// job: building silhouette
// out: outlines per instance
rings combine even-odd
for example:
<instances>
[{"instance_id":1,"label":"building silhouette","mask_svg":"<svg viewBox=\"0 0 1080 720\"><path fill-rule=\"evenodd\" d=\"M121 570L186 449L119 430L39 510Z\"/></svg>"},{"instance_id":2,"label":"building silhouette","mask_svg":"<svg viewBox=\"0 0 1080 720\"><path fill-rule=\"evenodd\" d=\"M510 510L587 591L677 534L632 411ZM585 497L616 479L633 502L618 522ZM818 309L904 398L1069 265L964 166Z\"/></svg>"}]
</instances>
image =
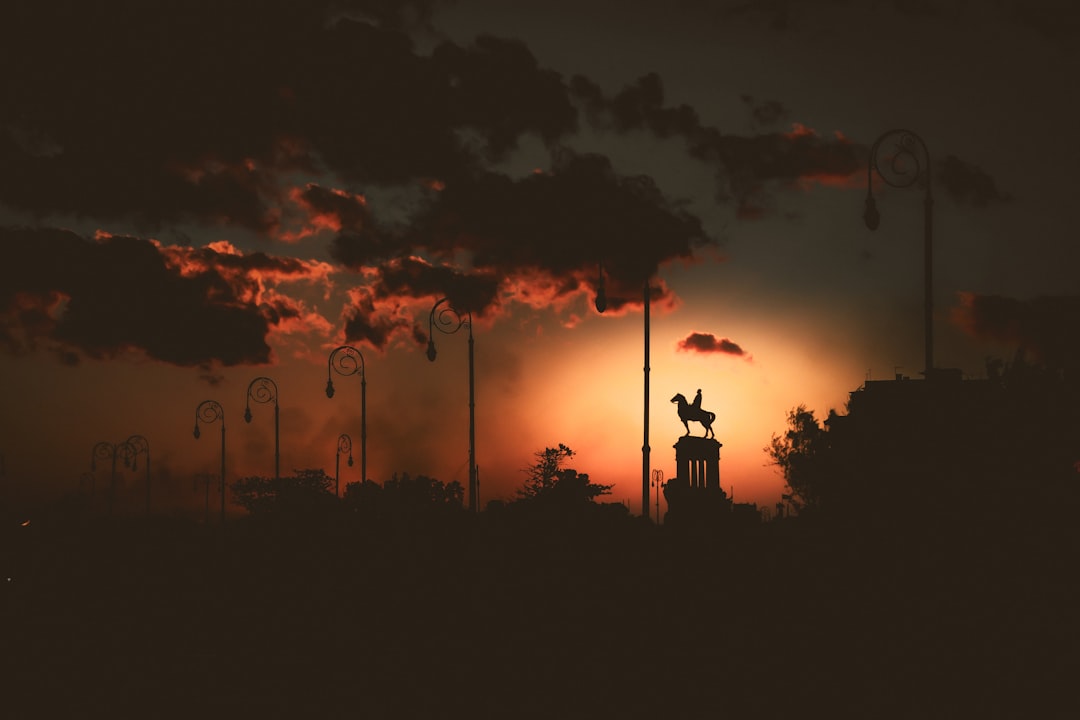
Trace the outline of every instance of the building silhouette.
<instances>
[{"instance_id":1,"label":"building silhouette","mask_svg":"<svg viewBox=\"0 0 1080 720\"><path fill-rule=\"evenodd\" d=\"M937 516L952 522L1007 517L1020 503L1046 501L1060 483L1075 480L1080 451L1080 425L1077 421L1075 385L1056 374L1020 365L1003 374L991 372L985 379L964 379L959 369L935 369L924 379L916 380L897 374L893 380L869 381L851 393L845 416L832 412L824 423L828 429L827 457L821 462L820 502L823 509L871 518L925 519Z\"/></svg>"}]
</instances>

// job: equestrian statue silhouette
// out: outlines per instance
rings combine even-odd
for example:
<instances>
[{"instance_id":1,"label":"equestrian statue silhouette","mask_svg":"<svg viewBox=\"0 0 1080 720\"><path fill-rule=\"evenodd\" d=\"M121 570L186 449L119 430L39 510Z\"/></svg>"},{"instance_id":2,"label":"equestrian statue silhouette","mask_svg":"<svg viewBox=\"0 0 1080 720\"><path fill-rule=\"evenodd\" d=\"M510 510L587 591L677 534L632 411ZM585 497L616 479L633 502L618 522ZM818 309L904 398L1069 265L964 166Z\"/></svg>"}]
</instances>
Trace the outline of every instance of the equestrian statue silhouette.
<instances>
[{"instance_id":1,"label":"equestrian statue silhouette","mask_svg":"<svg viewBox=\"0 0 1080 720\"><path fill-rule=\"evenodd\" d=\"M711 426L716 417L715 413L701 409L701 390L698 388L693 404L688 403L685 397L680 392L670 399L672 403L678 403L678 414L687 431L686 436L690 436L688 421L700 422L705 430L703 437L715 436Z\"/></svg>"}]
</instances>

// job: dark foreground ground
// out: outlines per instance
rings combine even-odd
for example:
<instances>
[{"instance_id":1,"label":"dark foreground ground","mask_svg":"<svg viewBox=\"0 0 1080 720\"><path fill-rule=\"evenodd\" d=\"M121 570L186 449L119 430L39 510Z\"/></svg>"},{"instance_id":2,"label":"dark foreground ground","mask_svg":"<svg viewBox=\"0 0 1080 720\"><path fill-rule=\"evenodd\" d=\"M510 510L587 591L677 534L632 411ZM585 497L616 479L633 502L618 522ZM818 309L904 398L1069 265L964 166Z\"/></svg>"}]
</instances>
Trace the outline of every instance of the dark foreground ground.
<instances>
[{"instance_id":1,"label":"dark foreground ground","mask_svg":"<svg viewBox=\"0 0 1080 720\"><path fill-rule=\"evenodd\" d=\"M792 521L723 532L676 533L628 519L582 524L458 519L378 528L345 522L231 522L224 531L162 518L119 521L60 516L39 518L24 528L9 517L4 537L2 718L306 717L319 718L703 718L710 717L961 718L1078 716L1078 533L1060 523L939 529L866 527L854 532Z\"/></svg>"}]
</instances>

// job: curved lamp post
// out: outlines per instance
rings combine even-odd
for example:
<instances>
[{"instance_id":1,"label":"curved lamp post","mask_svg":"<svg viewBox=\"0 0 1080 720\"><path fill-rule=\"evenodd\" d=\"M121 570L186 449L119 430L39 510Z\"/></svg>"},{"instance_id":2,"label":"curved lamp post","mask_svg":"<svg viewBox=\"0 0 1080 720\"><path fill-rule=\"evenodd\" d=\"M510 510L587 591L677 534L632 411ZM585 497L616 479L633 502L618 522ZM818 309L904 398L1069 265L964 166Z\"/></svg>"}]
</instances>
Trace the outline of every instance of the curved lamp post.
<instances>
[{"instance_id":1,"label":"curved lamp post","mask_svg":"<svg viewBox=\"0 0 1080 720\"><path fill-rule=\"evenodd\" d=\"M135 434L129 437L125 442L132 447L131 470L137 470L137 457L141 454L146 454L145 469L146 512L150 513L151 476L150 473L150 453L148 440L142 435Z\"/></svg>"},{"instance_id":2,"label":"curved lamp post","mask_svg":"<svg viewBox=\"0 0 1080 720\"><path fill-rule=\"evenodd\" d=\"M220 462L221 492L221 522L224 527L225 515L225 466L226 462L225 443L225 434L226 430L223 407L215 400L205 400L198 405L195 411L195 422L193 434L196 440L200 438L199 422L210 423L220 420L221 424L221 458Z\"/></svg>"},{"instance_id":3,"label":"curved lamp post","mask_svg":"<svg viewBox=\"0 0 1080 720\"><path fill-rule=\"evenodd\" d=\"M332 398L335 392L331 375L332 370L343 376L360 375L361 387L361 480L366 481L366 378L365 362L362 353L356 348L349 345L343 345L332 351L328 358L328 379L326 387L326 394L328 398Z\"/></svg>"},{"instance_id":4,"label":"curved lamp post","mask_svg":"<svg viewBox=\"0 0 1080 720\"><path fill-rule=\"evenodd\" d=\"M111 470L108 503L108 511L111 516L113 511L117 470L116 465L118 456L122 458L125 467L130 467L135 454L134 448L126 441L115 444L103 441L95 444L92 450L91 461L91 471L96 471L97 467L96 459L111 460Z\"/></svg>"},{"instance_id":5,"label":"curved lamp post","mask_svg":"<svg viewBox=\"0 0 1080 720\"><path fill-rule=\"evenodd\" d=\"M655 489L656 523L659 524L661 519L660 510L660 499L661 491L665 485L663 482L663 472L659 469L654 469L652 472L652 484Z\"/></svg>"},{"instance_id":6,"label":"curved lamp post","mask_svg":"<svg viewBox=\"0 0 1080 720\"><path fill-rule=\"evenodd\" d=\"M648 519L649 515L650 486L649 473L650 460L649 423L650 321L651 287L647 278L643 290L644 336L644 364L643 369L644 383L643 439L642 454L642 516ZM607 304L602 261L599 266L599 272L596 297L594 303L597 311L602 314L606 310Z\"/></svg>"},{"instance_id":7,"label":"curved lamp post","mask_svg":"<svg viewBox=\"0 0 1080 720\"><path fill-rule=\"evenodd\" d=\"M249 384L246 395L246 406L244 416L245 422L250 424L252 417L250 406L252 400L260 404L273 403L274 407L274 430L275 452L274 458L275 472L275 480L280 480L279 431L279 416L278 389L275 382L271 378L260 376L252 380Z\"/></svg>"},{"instance_id":8,"label":"curved lamp post","mask_svg":"<svg viewBox=\"0 0 1080 720\"><path fill-rule=\"evenodd\" d=\"M920 183L925 187L924 208L924 322L925 366L924 375L929 381L933 368L933 325L932 262L932 209L931 166L929 150L923 140L913 132L903 129L894 129L883 134L873 143L868 161L868 174L867 195L863 217L866 226L872 231L879 227L880 217L872 192L872 178L875 171L884 182L892 187L905 188Z\"/></svg>"},{"instance_id":9,"label":"curved lamp post","mask_svg":"<svg viewBox=\"0 0 1080 720\"><path fill-rule=\"evenodd\" d=\"M479 511L479 483L475 452L475 392L474 369L474 344L471 311L463 313L454 307L444 296L435 302L429 316L429 340L426 354L429 361L434 362L436 358L436 350L433 338L434 329L446 334L454 334L464 327L468 327L468 369L469 391L469 510L474 513Z\"/></svg>"},{"instance_id":10,"label":"curved lamp post","mask_svg":"<svg viewBox=\"0 0 1080 720\"><path fill-rule=\"evenodd\" d=\"M337 443L335 462L335 495L340 498L339 485L340 463L340 458L343 453L348 455L347 463L349 467L353 467L352 446L352 442L350 436L346 434L340 434Z\"/></svg>"}]
</instances>

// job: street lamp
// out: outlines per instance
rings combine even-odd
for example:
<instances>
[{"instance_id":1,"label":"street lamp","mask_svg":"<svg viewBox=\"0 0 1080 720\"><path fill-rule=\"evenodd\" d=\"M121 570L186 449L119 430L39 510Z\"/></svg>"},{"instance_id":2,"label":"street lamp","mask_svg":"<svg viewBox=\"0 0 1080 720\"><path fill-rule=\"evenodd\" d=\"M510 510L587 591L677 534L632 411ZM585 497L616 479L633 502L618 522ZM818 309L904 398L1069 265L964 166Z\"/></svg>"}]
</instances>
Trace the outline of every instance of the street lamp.
<instances>
[{"instance_id":1,"label":"street lamp","mask_svg":"<svg viewBox=\"0 0 1080 720\"><path fill-rule=\"evenodd\" d=\"M278 389L275 382L271 378L259 376L252 380L249 384L246 395L246 406L244 417L245 423L250 423L252 419L250 404L252 400L260 404L273 403L274 409L275 454L274 458L275 466L275 480L280 480L279 431L279 416Z\"/></svg>"},{"instance_id":2,"label":"street lamp","mask_svg":"<svg viewBox=\"0 0 1080 720\"><path fill-rule=\"evenodd\" d=\"M340 498L339 486L340 458L343 453L348 455L347 463L349 467L353 467L352 446L352 442L349 435L343 433L338 437L335 459L335 495Z\"/></svg>"},{"instance_id":3,"label":"street lamp","mask_svg":"<svg viewBox=\"0 0 1080 720\"><path fill-rule=\"evenodd\" d=\"M471 512L479 512L479 484L475 452L475 392L474 369L474 343L471 311L460 312L447 298L443 297L436 301L431 310L429 317L429 339L426 354L429 361L434 362L436 358L436 350L433 338L434 329L446 334L454 334L464 327L468 327L468 369L469 391L469 508Z\"/></svg>"},{"instance_id":4,"label":"street lamp","mask_svg":"<svg viewBox=\"0 0 1080 720\"><path fill-rule=\"evenodd\" d=\"M111 471L108 504L108 511L111 516L113 511L116 479L116 464L118 455L122 458L125 467L130 467L134 453L134 448L127 441L115 444L102 441L94 445L91 456L91 471L96 471L97 467L96 459L111 460Z\"/></svg>"},{"instance_id":5,"label":"street lamp","mask_svg":"<svg viewBox=\"0 0 1080 720\"><path fill-rule=\"evenodd\" d=\"M648 519L650 494L649 477L650 456L649 433L649 423L650 319L651 289L647 277L643 289L644 327L644 364L643 368L644 382L643 438L642 455L642 516ZM603 267L602 261L599 266L596 298L594 302L597 312L603 313L607 306Z\"/></svg>"},{"instance_id":6,"label":"street lamp","mask_svg":"<svg viewBox=\"0 0 1080 720\"><path fill-rule=\"evenodd\" d=\"M654 469L652 472L652 484L655 489L656 519L658 525L660 523L661 518L660 511L660 497L661 491L665 484L663 481L663 472L659 469Z\"/></svg>"},{"instance_id":7,"label":"street lamp","mask_svg":"<svg viewBox=\"0 0 1080 720\"><path fill-rule=\"evenodd\" d=\"M132 447L131 470L137 470L137 456L140 454L146 454L145 471L146 505L146 511L149 516L150 510L151 476L150 473L150 453L148 440L140 435L136 434L129 437L125 442Z\"/></svg>"},{"instance_id":8,"label":"street lamp","mask_svg":"<svg viewBox=\"0 0 1080 720\"><path fill-rule=\"evenodd\" d=\"M326 394L328 398L333 398L335 391L331 376L331 369L343 376L349 376L359 374L361 379L361 469L362 481L366 480L366 378L365 361L360 351L351 345L343 345L332 351L328 358L328 379L326 387Z\"/></svg>"},{"instance_id":9,"label":"street lamp","mask_svg":"<svg viewBox=\"0 0 1080 720\"><path fill-rule=\"evenodd\" d=\"M223 527L225 520L225 466L226 462L225 441L225 435L226 431L223 408L219 403L213 400L205 400L198 405L195 411L195 422L193 434L196 440L200 438L199 422L210 423L220 420L221 424L221 458L220 462L221 492L221 522Z\"/></svg>"},{"instance_id":10,"label":"street lamp","mask_svg":"<svg viewBox=\"0 0 1080 720\"><path fill-rule=\"evenodd\" d=\"M895 129L882 134L874 143L869 154L867 195L863 217L865 224L871 231L876 230L880 222L880 217L872 191L872 178L875 171L884 182L892 187L906 188L920 182L925 187L924 208L924 327L925 365L924 376L929 380L934 366L933 357L932 230L932 209L933 203L931 183L932 174L929 150L923 140L913 132L902 129Z\"/></svg>"}]
</instances>

